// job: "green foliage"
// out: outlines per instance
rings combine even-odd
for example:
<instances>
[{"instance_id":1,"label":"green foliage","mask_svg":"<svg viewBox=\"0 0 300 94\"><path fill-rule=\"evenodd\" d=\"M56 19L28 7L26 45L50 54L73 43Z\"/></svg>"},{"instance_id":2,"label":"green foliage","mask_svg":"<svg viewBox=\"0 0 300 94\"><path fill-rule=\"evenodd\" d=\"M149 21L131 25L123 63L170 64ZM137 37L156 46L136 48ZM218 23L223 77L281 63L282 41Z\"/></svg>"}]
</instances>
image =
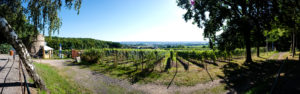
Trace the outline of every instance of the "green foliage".
<instances>
[{"instance_id":1,"label":"green foliage","mask_svg":"<svg viewBox=\"0 0 300 94\"><path fill-rule=\"evenodd\" d=\"M88 50L84 50L83 54L81 56L83 60L84 61L89 63L90 64L102 62L104 62L103 58L110 57L112 57L114 61L115 62L121 60L130 60L136 63L140 63L143 64L143 62L148 61L147 65L150 64L154 63L154 61L156 61L166 56L167 51L161 50L136 49L90 49ZM150 62L152 63L149 63Z\"/></svg>"},{"instance_id":2,"label":"green foliage","mask_svg":"<svg viewBox=\"0 0 300 94\"><path fill-rule=\"evenodd\" d=\"M60 43L62 44L62 48L65 49L87 49L96 48L94 49L101 48L119 48L123 46L120 43L107 41L97 40L89 38L69 38L53 37L45 37L45 41L47 42L47 45L55 49L59 49L59 45Z\"/></svg>"},{"instance_id":3,"label":"green foliage","mask_svg":"<svg viewBox=\"0 0 300 94\"><path fill-rule=\"evenodd\" d=\"M294 19L298 18L295 13L299 14L299 9L296 2L293 0L278 0L280 1L274 0L240 0L236 1L232 0L194 0L194 4L189 0L177 0L178 6L186 10L186 12L183 17L187 21L192 20L193 24L197 24L199 28L204 28L204 37L209 39L209 44L213 46L216 40L218 44L219 49L223 51L226 50L232 51L236 48L241 48L246 47L246 62L252 62L251 55L251 44L256 43L257 48L263 43L260 41L264 40L262 31L271 29L271 23L274 22L276 17L279 17L279 19L286 18L281 15L284 15L289 18L289 17L284 14L290 15L294 15L290 18ZM216 39L216 32L223 30L223 34ZM256 36L252 36L251 31L254 31L255 35ZM292 8L287 4L292 3ZM293 10L293 14L289 9ZM252 42L251 39L252 38L255 42ZM284 13L286 9L287 13ZM281 8L286 7L288 8Z\"/></svg>"},{"instance_id":4,"label":"green foliage","mask_svg":"<svg viewBox=\"0 0 300 94\"><path fill-rule=\"evenodd\" d=\"M19 37L27 48L27 49L31 49L28 47L32 47L31 46L33 42L33 41L39 33L40 32L33 32L34 30L34 26L29 23L25 23L23 28L21 29L23 30L17 30L16 32L18 35L18 39Z\"/></svg>"},{"instance_id":5,"label":"green foliage","mask_svg":"<svg viewBox=\"0 0 300 94\"><path fill-rule=\"evenodd\" d=\"M204 45L202 46L185 46L185 48L162 48L165 50L210 50L210 48Z\"/></svg>"},{"instance_id":6,"label":"green foliage","mask_svg":"<svg viewBox=\"0 0 300 94\"><path fill-rule=\"evenodd\" d=\"M287 30L283 28L284 29L279 28L275 28L269 31L264 31L264 36L268 37L267 38L266 41L269 42L274 42L278 40L279 40L280 37L287 36L288 34L287 35L288 31L289 30Z\"/></svg>"},{"instance_id":7,"label":"green foliage","mask_svg":"<svg viewBox=\"0 0 300 94\"><path fill-rule=\"evenodd\" d=\"M97 49L88 49L90 50L86 50L81 56L82 60L89 64L98 63L98 62L100 59L100 58L104 56L104 54L103 50Z\"/></svg>"},{"instance_id":8,"label":"green foliage","mask_svg":"<svg viewBox=\"0 0 300 94\"><path fill-rule=\"evenodd\" d=\"M217 52L210 50L206 50L208 51L179 51L178 50L177 55L184 58L185 59L192 59L201 61L208 60L213 60L215 62L218 56L219 57L225 57L221 55L223 54L215 54L218 53L222 53L218 51Z\"/></svg>"},{"instance_id":9,"label":"green foliage","mask_svg":"<svg viewBox=\"0 0 300 94\"><path fill-rule=\"evenodd\" d=\"M176 61L176 52L172 50L170 50L170 57L172 61Z\"/></svg>"},{"instance_id":10,"label":"green foliage","mask_svg":"<svg viewBox=\"0 0 300 94\"><path fill-rule=\"evenodd\" d=\"M193 60L199 61L200 59L201 61L205 60L214 61L218 59L223 58L223 53L220 51L211 51L213 50L205 51L194 51L184 50L186 51L178 50L171 50L137 49L97 49L103 51L103 52L97 54L102 54L99 60L102 63L92 64L88 65L92 70L110 75L110 76L123 79L127 79L133 83L146 83L153 82L159 84L168 84L172 78L171 74L175 73L175 69L174 65L175 61L179 57L187 52L188 56L192 56L198 58ZM196 67L191 67L195 65L190 65L190 71L185 70L179 62L179 60L178 65L178 72L175 79L174 84L179 85L192 86L198 83L205 83L211 81L209 76L207 76L207 72L203 71L202 66ZM210 73L212 74L213 79L218 79L217 74L222 74L219 68L215 68L218 66L213 65L212 66L210 62L207 66L211 69ZM88 50L84 51L85 54ZM169 62L172 61L174 62Z\"/></svg>"},{"instance_id":11,"label":"green foliage","mask_svg":"<svg viewBox=\"0 0 300 94\"><path fill-rule=\"evenodd\" d=\"M218 43L217 41L218 49L222 51L228 50L226 51L232 51L237 48L244 48L245 43L244 40L243 34L242 32L238 32L236 31L241 31L241 28L238 28L233 25L237 25L238 24L231 22L227 22L228 26L224 27L225 31L220 35L217 38ZM231 26L232 25L234 26Z\"/></svg>"},{"instance_id":12,"label":"green foliage","mask_svg":"<svg viewBox=\"0 0 300 94\"><path fill-rule=\"evenodd\" d=\"M0 0L0 8L1 14L0 12L0 17L4 17L13 28L15 30L20 32L22 31L26 31L27 33L26 29L28 29L25 24L29 24L29 23L33 25L33 30L32 30L28 32L33 32L38 33L38 31L45 31L45 28L48 28L48 32L51 37L51 33L58 32L60 27L62 23L60 18L59 16L59 12L61 8L63 5L69 9L74 8L79 14L79 10L81 6L81 0L41 0L43 1L37 0ZM65 4L62 3L64 2Z\"/></svg>"},{"instance_id":13,"label":"green foliage","mask_svg":"<svg viewBox=\"0 0 300 94\"><path fill-rule=\"evenodd\" d=\"M8 54L11 48L12 48L11 45L7 44L0 44L0 54Z\"/></svg>"},{"instance_id":14,"label":"green foliage","mask_svg":"<svg viewBox=\"0 0 300 94\"><path fill-rule=\"evenodd\" d=\"M125 78L129 78L131 82L135 83L147 76L155 77L158 75L155 73L151 73L154 69L156 65L160 63L165 61L165 57L170 52L163 50L143 49L91 49L89 50L85 50L82 56L83 61L82 63L89 61L91 61L87 63L92 66L92 70L95 70L105 72L111 72L108 74L114 75L119 77L120 76Z\"/></svg>"}]
</instances>

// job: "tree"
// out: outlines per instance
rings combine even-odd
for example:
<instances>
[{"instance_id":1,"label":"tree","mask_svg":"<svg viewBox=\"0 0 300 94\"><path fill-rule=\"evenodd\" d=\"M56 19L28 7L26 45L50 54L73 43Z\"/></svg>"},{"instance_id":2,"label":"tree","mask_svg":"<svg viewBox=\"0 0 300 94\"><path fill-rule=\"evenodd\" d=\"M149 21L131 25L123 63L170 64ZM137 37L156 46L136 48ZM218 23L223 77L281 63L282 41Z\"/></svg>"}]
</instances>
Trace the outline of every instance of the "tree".
<instances>
[{"instance_id":1,"label":"tree","mask_svg":"<svg viewBox=\"0 0 300 94\"><path fill-rule=\"evenodd\" d=\"M268 37L266 40L266 42L271 42L272 44L272 48L274 48L273 45L274 47L274 42L278 41L280 38L280 37L284 37L282 36L287 35L288 31L283 28L273 28L272 30L268 31L264 31L264 36Z\"/></svg>"},{"instance_id":2,"label":"tree","mask_svg":"<svg viewBox=\"0 0 300 94\"><path fill-rule=\"evenodd\" d=\"M237 48L244 48L244 45L243 36L242 32L235 32L240 30L236 27L232 25L229 25L224 27L226 31L225 31L220 35L217 37L217 41L218 49L222 51L232 51L236 49ZM229 23L226 24L236 24L231 22Z\"/></svg>"},{"instance_id":3,"label":"tree","mask_svg":"<svg viewBox=\"0 0 300 94\"><path fill-rule=\"evenodd\" d=\"M255 28L253 32L252 33L251 41L254 41L256 48L256 56L259 57L260 57L260 47L264 45L266 37L265 39L265 37L263 33L263 30L259 29L257 31L256 25Z\"/></svg>"},{"instance_id":4,"label":"tree","mask_svg":"<svg viewBox=\"0 0 300 94\"><path fill-rule=\"evenodd\" d=\"M273 5L271 1L272 0L192 0L192 3L188 0L177 0L178 6L182 8L187 10L188 11L184 14L184 18L187 22L189 20L193 20L193 23L197 24L200 28L204 28L204 37L208 37L209 38L214 39L216 31L219 31L224 24L227 26L230 25L233 27L237 28L241 31L236 31L244 33L240 36L243 36L245 45L246 47L246 62L252 62L251 53L251 45L250 34L251 30L253 30L255 26L259 29L261 29L267 24L271 21L272 17L272 13ZM266 20L262 21L258 21L263 18ZM225 24L227 23L233 23L231 24ZM228 31L226 29L226 27L224 31ZM258 23L261 25L256 25ZM259 18L261 19L256 19Z\"/></svg>"},{"instance_id":5,"label":"tree","mask_svg":"<svg viewBox=\"0 0 300 94\"><path fill-rule=\"evenodd\" d=\"M116 42L107 41L99 40L88 38L72 38L56 37L45 37L45 41L46 41L48 46L53 47L55 49L59 49L59 44L62 44L62 48L67 49L83 49L100 48L120 48L123 46L120 43Z\"/></svg>"},{"instance_id":6,"label":"tree","mask_svg":"<svg viewBox=\"0 0 300 94\"><path fill-rule=\"evenodd\" d=\"M33 30L28 32L38 33L39 31L43 31L44 34L45 28L48 28L48 32L50 35L55 32L58 32L61 25L61 21L58 15L58 11L59 11L63 4L62 3L64 2L66 7L70 9L72 7L79 12L79 11L81 4L81 0L64 0L66 1L58 0L0 0L0 34L1 42L6 42L10 44L15 48L18 53L21 60L24 64L27 71L33 79L36 86L42 88L40 89L46 90L46 87L44 83L41 79L36 72L30 56L26 47L20 39L14 30L21 31L26 31L23 29L28 29L25 24L32 24L33 26Z\"/></svg>"},{"instance_id":7,"label":"tree","mask_svg":"<svg viewBox=\"0 0 300 94\"><path fill-rule=\"evenodd\" d=\"M285 26L291 31L290 36L291 34L291 47L293 58L295 55L296 42L297 38L296 36L298 32L299 34L300 18L300 2L297 0L279 0L275 3L278 3L278 6L276 7L277 11L276 12L277 14L276 19L277 23L280 23L280 25L284 25Z\"/></svg>"}]
</instances>

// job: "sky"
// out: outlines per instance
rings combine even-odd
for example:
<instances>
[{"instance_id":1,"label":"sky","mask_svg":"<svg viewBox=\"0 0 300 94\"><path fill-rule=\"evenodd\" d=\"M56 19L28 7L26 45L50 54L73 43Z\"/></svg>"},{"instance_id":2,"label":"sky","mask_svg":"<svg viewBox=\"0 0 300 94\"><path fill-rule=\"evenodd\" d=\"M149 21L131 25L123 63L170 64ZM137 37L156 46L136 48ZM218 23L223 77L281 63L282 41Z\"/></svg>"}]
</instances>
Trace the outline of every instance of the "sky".
<instances>
[{"instance_id":1,"label":"sky","mask_svg":"<svg viewBox=\"0 0 300 94\"><path fill-rule=\"evenodd\" d=\"M54 36L65 37L69 37L92 38L102 40L119 42L124 41L205 41L202 34L203 30L194 25L190 22L185 21L182 16L186 11L177 6L176 0L83 0L82 3L79 15L77 15L77 11L64 8L60 11L60 16L62 19L62 25L60 29L59 34L55 33Z\"/></svg>"}]
</instances>

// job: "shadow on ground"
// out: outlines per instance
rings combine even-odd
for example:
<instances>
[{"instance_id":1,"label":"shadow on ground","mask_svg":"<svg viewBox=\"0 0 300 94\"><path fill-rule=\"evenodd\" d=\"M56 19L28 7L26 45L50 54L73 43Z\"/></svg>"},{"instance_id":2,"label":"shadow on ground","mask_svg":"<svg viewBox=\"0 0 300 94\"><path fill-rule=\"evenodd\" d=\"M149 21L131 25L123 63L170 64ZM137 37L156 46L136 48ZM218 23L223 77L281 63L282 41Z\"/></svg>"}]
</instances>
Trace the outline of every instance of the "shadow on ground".
<instances>
[{"instance_id":1,"label":"shadow on ground","mask_svg":"<svg viewBox=\"0 0 300 94\"><path fill-rule=\"evenodd\" d=\"M19 86L23 86L26 84L23 82L15 82L11 83L0 83L0 87L14 87ZM34 84L30 83L27 83L29 87L35 87Z\"/></svg>"},{"instance_id":2,"label":"shadow on ground","mask_svg":"<svg viewBox=\"0 0 300 94\"><path fill-rule=\"evenodd\" d=\"M154 70L155 66L159 63L162 62L163 58L162 58L157 61L156 61L152 64L148 63L148 60L144 61L145 62L133 63L128 66L123 65L128 63L129 62L123 63L118 63L115 65L114 66L113 62L99 63L93 64L84 62L80 63L72 62L74 63L68 63L67 66L81 66L79 67L84 68L95 67L91 69L96 73L100 73L109 74L113 76L120 77L122 78L120 79L127 78L128 78L129 82L132 84L139 82L141 80L143 80L148 77L159 77L158 73L160 73L160 71ZM142 70L140 65L143 63L145 64L143 68ZM138 67L138 68L136 67L137 65Z\"/></svg>"},{"instance_id":3,"label":"shadow on ground","mask_svg":"<svg viewBox=\"0 0 300 94\"><path fill-rule=\"evenodd\" d=\"M299 94L300 90L300 63L299 61L291 60L268 60L266 61L259 61L248 64L239 65L235 63L229 62L227 62L227 64L223 66L222 71L224 72L224 76L218 76L225 81L222 83L226 83L226 89L230 90L231 92L229 93L236 92L237 92L238 94L243 93L266 94L271 92L271 88L274 87L273 92L272 94L293 94L298 92ZM278 75L278 72L281 66L282 65L283 65L277 81L275 81ZM285 64L282 63L284 62Z\"/></svg>"}]
</instances>

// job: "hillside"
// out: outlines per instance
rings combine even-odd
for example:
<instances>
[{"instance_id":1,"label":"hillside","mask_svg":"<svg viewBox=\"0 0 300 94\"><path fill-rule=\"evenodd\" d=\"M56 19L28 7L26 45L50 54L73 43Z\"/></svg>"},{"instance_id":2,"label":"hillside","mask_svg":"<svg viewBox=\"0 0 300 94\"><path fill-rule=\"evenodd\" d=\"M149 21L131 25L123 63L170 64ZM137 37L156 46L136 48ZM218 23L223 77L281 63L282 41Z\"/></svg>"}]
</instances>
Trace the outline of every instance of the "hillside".
<instances>
[{"instance_id":1,"label":"hillside","mask_svg":"<svg viewBox=\"0 0 300 94\"><path fill-rule=\"evenodd\" d=\"M47 45L55 49L59 49L59 45L60 43L62 44L62 48L65 49L82 49L99 48L119 48L123 45L119 44L121 43L108 41L99 40L88 38L69 38L59 37L55 37L49 38L51 37L45 37L45 41L47 42Z\"/></svg>"}]
</instances>

